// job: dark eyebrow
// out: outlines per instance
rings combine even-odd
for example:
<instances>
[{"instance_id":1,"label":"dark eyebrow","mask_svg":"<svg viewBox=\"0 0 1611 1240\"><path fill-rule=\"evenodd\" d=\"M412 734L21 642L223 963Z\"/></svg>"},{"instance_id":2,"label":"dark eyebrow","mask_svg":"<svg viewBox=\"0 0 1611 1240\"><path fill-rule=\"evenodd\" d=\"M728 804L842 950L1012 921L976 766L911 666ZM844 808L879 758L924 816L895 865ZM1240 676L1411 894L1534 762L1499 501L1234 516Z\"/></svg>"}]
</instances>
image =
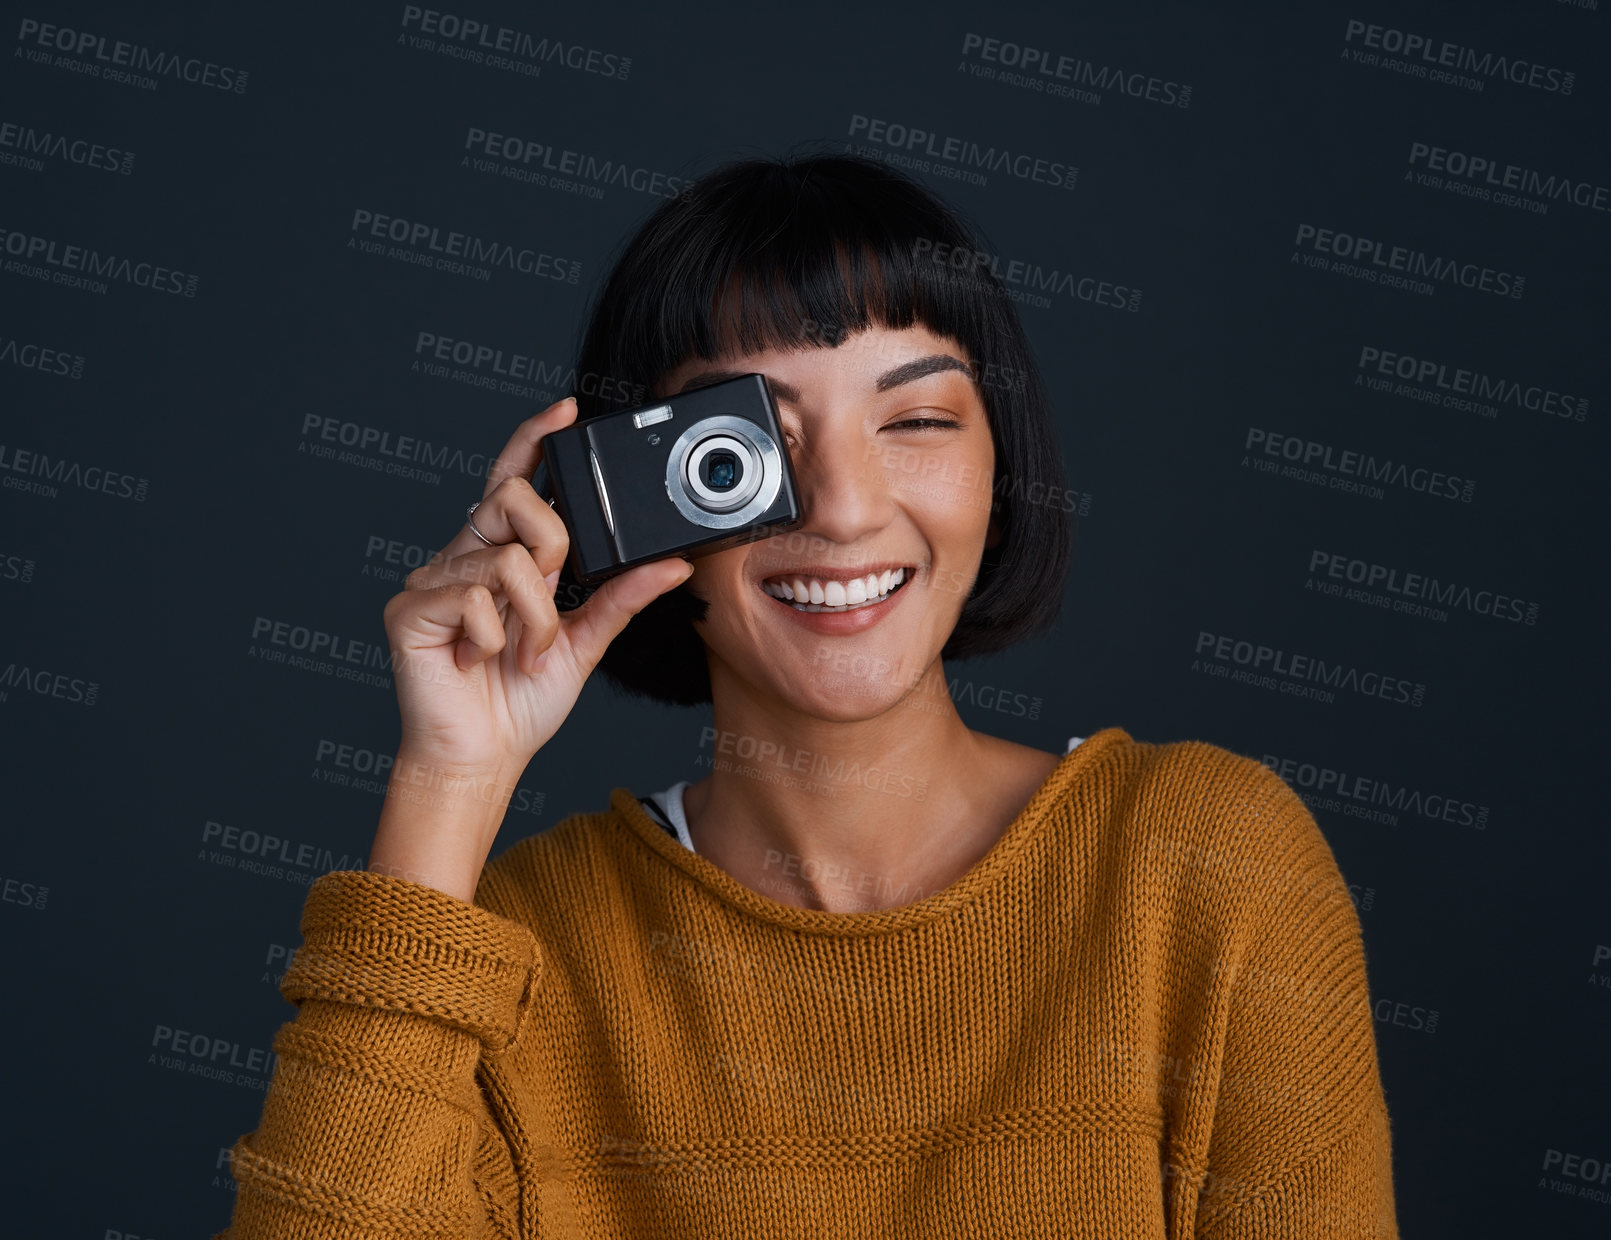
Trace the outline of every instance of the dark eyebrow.
<instances>
[{"instance_id":1,"label":"dark eyebrow","mask_svg":"<svg viewBox=\"0 0 1611 1240\"><path fill-rule=\"evenodd\" d=\"M936 354L913 360L889 371L877 379L876 390L881 392L941 371L956 370L973 377L973 369L956 357L946 354Z\"/></svg>"},{"instance_id":2,"label":"dark eyebrow","mask_svg":"<svg viewBox=\"0 0 1611 1240\"><path fill-rule=\"evenodd\" d=\"M875 383L875 391L883 392L941 371L956 370L973 377L973 369L960 359L948 354L936 354L912 360L894 368L880 376ZM679 388L679 394L739 377L750 372L731 370L707 370L693 376ZM801 393L793 385L769 376L769 385L778 398L797 405L801 403Z\"/></svg>"}]
</instances>

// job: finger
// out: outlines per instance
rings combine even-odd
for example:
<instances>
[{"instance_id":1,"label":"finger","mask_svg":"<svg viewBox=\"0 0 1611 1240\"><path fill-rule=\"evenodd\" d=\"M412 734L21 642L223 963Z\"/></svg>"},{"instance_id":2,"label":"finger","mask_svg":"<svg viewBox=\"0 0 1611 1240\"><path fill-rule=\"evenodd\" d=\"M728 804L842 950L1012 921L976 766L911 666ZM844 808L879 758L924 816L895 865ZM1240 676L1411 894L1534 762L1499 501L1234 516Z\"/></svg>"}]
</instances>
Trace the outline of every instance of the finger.
<instances>
[{"instance_id":1,"label":"finger","mask_svg":"<svg viewBox=\"0 0 1611 1240\"><path fill-rule=\"evenodd\" d=\"M443 590L461 592L464 635L455 645L454 654L456 667L467 671L483 661L499 654L507 643L506 629L499 616L490 590L483 586L473 585L462 587L445 586Z\"/></svg>"},{"instance_id":2,"label":"finger","mask_svg":"<svg viewBox=\"0 0 1611 1240\"><path fill-rule=\"evenodd\" d=\"M569 550L569 534L562 520L545 499L535 491L529 479L512 475L477 506L474 514L475 528L495 545L516 544L531 548L545 575L563 566ZM425 567L439 568L460 556L488 549L488 544L466 525Z\"/></svg>"},{"instance_id":3,"label":"finger","mask_svg":"<svg viewBox=\"0 0 1611 1240\"><path fill-rule=\"evenodd\" d=\"M463 671L500 651L506 642L504 625L500 622L492 595L485 586L472 584L444 584L431 589L404 592L389 600L384 613L385 626L393 651L413 652L452 646L457 664Z\"/></svg>"},{"instance_id":4,"label":"finger","mask_svg":"<svg viewBox=\"0 0 1611 1240\"><path fill-rule=\"evenodd\" d=\"M489 581L488 565L500 562L501 557L511 556L523 559L538 569L537 575L544 579L556 577L565 564L568 545L562 523L557 531L563 540L556 546L546 525L541 532L526 530L526 536L541 539L536 548L527 546L524 538L516 537L493 547L477 541L467 549L450 555L452 545L412 572L404 579L404 589L427 589L452 582ZM555 583L549 580L550 594Z\"/></svg>"},{"instance_id":5,"label":"finger","mask_svg":"<svg viewBox=\"0 0 1611 1240\"><path fill-rule=\"evenodd\" d=\"M691 563L678 557L668 557L629 570L606 581L581 607L565 614L561 622L570 649L583 675L590 674L609 644L635 615L657 597L687 580L695 569Z\"/></svg>"},{"instance_id":6,"label":"finger","mask_svg":"<svg viewBox=\"0 0 1611 1240\"><path fill-rule=\"evenodd\" d=\"M425 565L411 573L404 586L408 590L426 592L452 586L464 587L481 586L490 592L499 624L507 627L506 639L519 641L520 664L528 669L537 656L551 645L559 629L558 612L553 600L554 583L546 579L529 551L517 542L494 548L486 548L460 556L441 565ZM519 624L508 614L512 611Z\"/></svg>"},{"instance_id":7,"label":"finger","mask_svg":"<svg viewBox=\"0 0 1611 1240\"><path fill-rule=\"evenodd\" d=\"M533 476L541 455L540 443L544 436L573 422L577 413L575 398L567 397L520 424L490 468L482 499L489 497L506 478L521 477L529 481Z\"/></svg>"}]
</instances>

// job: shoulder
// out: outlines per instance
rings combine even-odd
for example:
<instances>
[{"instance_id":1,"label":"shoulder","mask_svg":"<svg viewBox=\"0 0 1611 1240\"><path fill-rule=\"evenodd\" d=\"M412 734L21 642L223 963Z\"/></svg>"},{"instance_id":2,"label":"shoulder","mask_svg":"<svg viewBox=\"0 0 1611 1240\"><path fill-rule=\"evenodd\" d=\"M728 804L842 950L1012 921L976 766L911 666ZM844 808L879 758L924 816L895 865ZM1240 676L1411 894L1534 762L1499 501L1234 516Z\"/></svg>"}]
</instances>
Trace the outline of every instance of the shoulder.
<instances>
[{"instance_id":1,"label":"shoulder","mask_svg":"<svg viewBox=\"0 0 1611 1240\"><path fill-rule=\"evenodd\" d=\"M1213 743L1192 739L1158 742L1136 740L1121 729L1109 727L1070 749L1063 761L1083 763L1086 776L1074 779L1069 790L1075 794L1091 783L1106 799L1127 803L1142 803L1158 812L1160 822L1221 822L1231 817L1247 826L1302 805L1279 776L1260 762Z\"/></svg>"},{"instance_id":2,"label":"shoulder","mask_svg":"<svg viewBox=\"0 0 1611 1240\"><path fill-rule=\"evenodd\" d=\"M1264 906L1305 891L1325 898L1346 897L1329 844L1303 801L1275 772L1257 760L1199 739L1162 743L1133 742L1112 757L1118 784L1111 805L1113 827L1125 835L1133 856L1157 877L1175 884L1187 884L1234 903Z\"/></svg>"},{"instance_id":3,"label":"shoulder","mask_svg":"<svg viewBox=\"0 0 1611 1240\"><path fill-rule=\"evenodd\" d=\"M1233 832L1255 842L1267 842L1266 833L1291 828L1293 817L1308 817L1307 809L1279 775L1259 761L1212 743L1198 740L1179 740L1146 746L1138 758L1138 787L1149 800L1174 807L1178 819L1196 825L1212 826L1218 835Z\"/></svg>"}]
</instances>

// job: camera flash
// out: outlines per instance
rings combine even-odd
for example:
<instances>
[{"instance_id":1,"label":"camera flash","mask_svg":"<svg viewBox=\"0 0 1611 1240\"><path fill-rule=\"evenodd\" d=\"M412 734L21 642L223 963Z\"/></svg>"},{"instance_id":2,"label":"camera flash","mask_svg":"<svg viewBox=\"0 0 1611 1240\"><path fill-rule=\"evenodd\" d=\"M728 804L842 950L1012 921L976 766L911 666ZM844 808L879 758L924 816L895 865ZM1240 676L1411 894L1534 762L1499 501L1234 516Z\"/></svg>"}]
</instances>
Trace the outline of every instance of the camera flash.
<instances>
[{"instance_id":1,"label":"camera flash","mask_svg":"<svg viewBox=\"0 0 1611 1240\"><path fill-rule=\"evenodd\" d=\"M635 429L640 429L659 422L671 419L673 415L672 409L667 404L635 413L632 420Z\"/></svg>"}]
</instances>

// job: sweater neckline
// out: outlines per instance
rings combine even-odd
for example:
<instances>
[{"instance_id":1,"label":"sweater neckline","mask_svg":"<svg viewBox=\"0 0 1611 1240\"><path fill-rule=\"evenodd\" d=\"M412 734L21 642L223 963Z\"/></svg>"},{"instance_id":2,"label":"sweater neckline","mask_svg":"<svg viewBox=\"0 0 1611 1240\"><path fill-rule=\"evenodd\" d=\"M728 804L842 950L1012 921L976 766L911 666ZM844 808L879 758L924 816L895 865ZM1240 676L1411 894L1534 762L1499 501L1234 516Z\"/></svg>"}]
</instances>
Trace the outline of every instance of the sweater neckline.
<instances>
[{"instance_id":1,"label":"sweater neckline","mask_svg":"<svg viewBox=\"0 0 1611 1240\"><path fill-rule=\"evenodd\" d=\"M931 922L977 900L1011 868L1050 818L1052 808L1086 770L1114 746L1133 742L1123 728L1111 727L1098 730L1065 754L987 852L950 885L906 905L880 911L843 913L790 906L745 886L701 854L691 851L669 836L629 789L618 787L611 790L611 806L642 845L680 873L684 880L752 919L806 933L845 936L871 936L894 933Z\"/></svg>"}]
</instances>

